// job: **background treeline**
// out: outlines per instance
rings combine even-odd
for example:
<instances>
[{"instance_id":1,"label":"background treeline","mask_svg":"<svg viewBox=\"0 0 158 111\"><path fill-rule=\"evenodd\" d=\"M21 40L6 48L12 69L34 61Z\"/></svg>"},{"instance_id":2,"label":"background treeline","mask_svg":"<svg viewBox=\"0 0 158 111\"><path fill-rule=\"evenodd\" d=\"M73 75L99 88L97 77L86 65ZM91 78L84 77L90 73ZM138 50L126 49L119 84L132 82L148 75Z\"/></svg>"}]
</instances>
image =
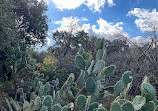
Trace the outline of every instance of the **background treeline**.
<instances>
[{"instance_id":1,"label":"background treeline","mask_svg":"<svg viewBox=\"0 0 158 111\"><path fill-rule=\"evenodd\" d=\"M75 58L76 54L82 46L85 51L89 53L91 60L95 58L96 51L95 50L95 42L98 37L89 37L88 34L83 31L78 32L74 34L69 32L61 32L57 31L53 33L52 39L54 40L54 45L48 48L48 50L41 52L35 51L33 47L39 45L45 45L47 36L48 26L47 22L48 20L45 14L47 10L47 5L43 2L37 2L37 0L0 0L0 92L2 95L0 95L0 107L5 100L3 95L8 95L14 97L17 89L22 87L26 93L32 90L34 88L29 84L32 84L32 79L34 74L39 73L44 74L45 82L53 80L57 78L59 79L59 86L63 86L62 85L69 75L70 73L74 73L77 78L80 73L80 69L76 66L75 62ZM139 87L144 76L148 76L151 83L158 91L158 76L157 78L158 70L158 43L156 34L153 31L153 36L151 36L151 42L144 44L139 44L132 43L126 39L121 40L117 39L112 41L106 40L105 42L106 54L104 58L105 65L116 65L116 70L112 74L106 77L106 85L109 86L114 85L121 77L124 72L128 70L132 72L134 79L130 94L134 95L140 93Z\"/></svg>"}]
</instances>

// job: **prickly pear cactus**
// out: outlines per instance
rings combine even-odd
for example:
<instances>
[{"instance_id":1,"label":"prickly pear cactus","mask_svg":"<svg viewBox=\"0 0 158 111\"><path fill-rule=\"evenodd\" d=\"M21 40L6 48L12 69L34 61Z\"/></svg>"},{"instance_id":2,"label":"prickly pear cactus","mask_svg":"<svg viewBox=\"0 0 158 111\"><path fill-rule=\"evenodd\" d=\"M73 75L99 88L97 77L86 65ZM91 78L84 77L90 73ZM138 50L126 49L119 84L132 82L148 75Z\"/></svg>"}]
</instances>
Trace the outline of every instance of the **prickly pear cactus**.
<instances>
[{"instance_id":1,"label":"prickly pear cactus","mask_svg":"<svg viewBox=\"0 0 158 111\"><path fill-rule=\"evenodd\" d=\"M132 103L134 107L135 110L139 110L145 105L146 101L145 97L140 96L136 96L133 101Z\"/></svg>"},{"instance_id":2,"label":"prickly pear cactus","mask_svg":"<svg viewBox=\"0 0 158 111\"><path fill-rule=\"evenodd\" d=\"M76 64L78 67L79 68L83 70L85 70L85 62L82 56L78 55L77 57L76 55Z\"/></svg>"},{"instance_id":3,"label":"prickly pear cactus","mask_svg":"<svg viewBox=\"0 0 158 111\"><path fill-rule=\"evenodd\" d=\"M61 105L57 104L56 103L53 107L52 111L62 111L62 109Z\"/></svg>"},{"instance_id":4,"label":"prickly pear cactus","mask_svg":"<svg viewBox=\"0 0 158 111\"><path fill-rule=\"evenodd\" d=\"M132 76L131 72L128 71L124 73L122 79L122 80L125 85L129 84L132 80L131 74Z\"/></svg>"},{"instance_id":5,"label":"prickly pear cactus","mask_svg":"<svg viewBox=\"0 0 158 111\"><path fill-rule=\"evenodd\" d=\"M32 82L33 90L32 92L29 92L31 101L29 103L26 99L26 92L25 94L22 88L18 88L16 95L15 100L12 99L8 100L8 104L11 111L14 109L18 111L32 109L36 111L75 111L158 111L158 101L156 98L156 92L153 86L149 82L148 77L144 77L144 79L141 85L141 96L135 96L133 100L128 98L128 90L129 92L133 80L131 71L127 71L123 74L121 79L113 86L105 87L105 77L110 74L115 70L115 65L105 66L103 59L106 52L104 45L104 39L99 38L96 42L96 50L95 48L96 54L94 60L91 60L89 54L85 52L83 48L81 48L75 59L76 64L79 69L81 69L81 73L76 80L74 74L70 74L69 76L61 88L58 87L59 80L54 80L47 82L46 81L43 74L35 74L34 76L35 80ZM18 95L20 95L20 99L18 102ZM18 52L17 55L18 58Z\"/></svg>"},{"instance_id":6,"label":"prickly pear cactus","mask_svg":"<svg viewBox=\"0 0 158 111\"><path fill-rule=\"evenodd\" d=\"M96 87L96 83L93 77L89 77L86 82L86 88L89 93L94 93Z\"/></svg>"},{"instance_id":7,"label":"prickly pear cactus","mask_svg":"<svg viewBox=\"0 0 158 111\"><path fill-rule=\"evenodd\" d=\"M128 102L124 104L123 103L122 110L123 111L134 111L134 109L133 105L129 102Z\"/></svg>"},{"instance_id":8,"label":"prickly pear cactus","mask_svg":"<svg viewBox=\"0 0 158 111\"><path fill-rule=\"evenodd\" d=\"M44 97L43 104L43 106L45 106L49 108L50 110L53 103L52 97L50 95L46 95L48 96Z\"/></svg>"},{"instance_id":9,"label":"prickly pear cactus","mask_svg":"<svg viewBox=\"0 0 158 111\"><path fill-rule=\"evenodd\" d=\"M98 108L97 111L108 111L104 108Z\"/></svg>"},{"instance_id":10,"label":"prickly pear cactus","mask_svg":"<svg viewBox=\"0 0 158 111\"><path fill-rule=\"evenodd\" d=\"M114 102L113 104L112 102L111 111L121 111L121 108L119 103L118 102Z\"/></svg>"},{"instance_id":11,"label":"prickly pear cactus","mask_svg":"<svg viewBox=\"0 0 158 111\"><path fill-rule=\"evenodd\" d=\"M124 89L124 84L122 80L121 80L117 82L114 87L114 95L116 95L116 96L120 94Z\"/></svg>"},{"instance_id":12,"label":"prickly pear cactus","mask_svg":"<svg viewBox=\"0 0 158 111\"><path fill-rule=\"evenodd\" d=\"M80 111L84 111L86 106L87 101L85 96L83 95L79 95L77 98L77 99L76 103L78 108Z\"/></svg>"},{"instance_id":13,"label":"prickly pear cactus","mask_svg":"<svg viewBox=\"0 0 158 111\"><path fill-rule=\"evenodd\" d=\"M87 111L93 111L99 107L99 104L96 102L93 103L89 106Z\"/></svg>"},{"instance_id":14,"label":"prickly pear cactus","mask_svg":"<svg viewBox=\"0 0 158 111\"><path fill-rule=\"evenodd\" d=\"M41 99L38 95L35 99L34 103L36 111L37 110L39 110L41 106Z\"/></svg>"},{"instance_id":15,"label":"prickly pear cactus","mask_svg":"<svg viewBox=\"0 0 158 111\"><path fill-rule=\"evenodd\" d=\"M40 110L41 111L48 111L48 108L46 106L42 106Z\"/></svg>"}]
</instances>

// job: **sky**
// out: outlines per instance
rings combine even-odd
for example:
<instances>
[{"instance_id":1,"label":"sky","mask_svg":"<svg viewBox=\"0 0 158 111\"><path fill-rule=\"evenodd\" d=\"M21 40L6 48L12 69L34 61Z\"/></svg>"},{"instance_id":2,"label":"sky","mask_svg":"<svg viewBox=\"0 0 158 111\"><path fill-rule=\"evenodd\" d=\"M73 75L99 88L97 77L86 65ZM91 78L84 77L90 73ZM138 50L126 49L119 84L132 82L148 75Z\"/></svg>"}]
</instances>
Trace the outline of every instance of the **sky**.
<instances>
[{"instance_id":1,"label":"sky","mask_svg":"<svg viewBox=\"0 0 158 111\"><path fill-rule=\"evenodd\" d=\"M134 42L139 43L143 43L149 41L149 39L144 37L147 37L147 33L153 31L154 27L158 29L158 0L45 0L48 6L48 11L46 12L49 21L48 24L49 27L47 41L48 39L47 45L41 49L39 50L44 50L48 47L52 45L54 43L52 39L52 33L57 30L60 31L69 31L73 30L75 32L82 30L83 30L88 33L89 33L89 36L95 36L103 38L110 40L113 40L118 38L122 39L123 38L127 38Z\"/></svg>"}]
</instances>

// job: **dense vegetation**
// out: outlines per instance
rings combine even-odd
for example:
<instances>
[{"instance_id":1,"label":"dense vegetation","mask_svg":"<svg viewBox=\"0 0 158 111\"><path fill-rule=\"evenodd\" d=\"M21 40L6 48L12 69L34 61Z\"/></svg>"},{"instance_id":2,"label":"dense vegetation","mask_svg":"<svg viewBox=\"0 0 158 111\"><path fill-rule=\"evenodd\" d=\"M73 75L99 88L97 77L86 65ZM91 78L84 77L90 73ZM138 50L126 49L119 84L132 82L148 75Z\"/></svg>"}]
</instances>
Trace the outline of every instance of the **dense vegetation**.
<instances>
[{"instance_id":1,"label":"dense vegetation","mask_svg":"<svg viewBox=\"0 0 158 111\"><path fill-rule=\"evenodd\" d=\"M157 77L158 69L157 65L158 63L157 49L158 47L156 33L152 33L155 36L151 36L152 41L149 43L139 45L134 43L130 43L127 39L121 40L118 39L110 41L95 37L89 37L87 32L81 31L75 33L63 31L55 31L52 38L55 42L53 46L49 47L47 51L39 52L33 49L38 45L45 45L48 30L47 17L45 14L47 7L43 1L39 2L36 0L1 0L0 3L0 75L0 108L3 111L48 111L46 110L54 111L101 111L158 111L158 103L157 96L158 88L157 84L158 75Z\"/></svg>"}]
</instances>

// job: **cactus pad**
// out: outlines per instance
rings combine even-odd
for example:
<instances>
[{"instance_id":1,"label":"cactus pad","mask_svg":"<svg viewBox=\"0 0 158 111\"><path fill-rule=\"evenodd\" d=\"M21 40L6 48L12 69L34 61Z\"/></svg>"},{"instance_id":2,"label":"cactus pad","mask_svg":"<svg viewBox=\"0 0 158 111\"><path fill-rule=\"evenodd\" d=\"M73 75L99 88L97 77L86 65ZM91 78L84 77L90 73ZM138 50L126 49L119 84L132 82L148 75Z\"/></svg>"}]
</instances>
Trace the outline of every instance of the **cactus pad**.
<instances>
[{"instance_id":1,"label":"cactus pad","mask_svg":"<svg viewBox=\"0 0 158 111\"><path fill-rule=\"evenodd\" d=\"M103 69L105 64L103 60L99 60L99 62L98 60L94 67L93 72L94 73L98 73Z\"/></svg>"},{"instance_id":2,"label":"cactus pad","mask_svg":"<svg viewBox=\"0 0 158 111\"><path fill-rule=\"evenodd\" d=\"M134 107L135 110L140 110L141 108L141 107L145 105L146 101L145 97L140 96L136 96L133 101L132 103Z\"/></svg>"},{"instance_id":3,"label":"cactus pad","mask_svg":"<svg viewBox=\"0 0 158 111\"><path fill-rule=\"evenodd\" d=\"M82 56L78 55L78 57L77 55L75 61L76 59L76 63L77 67L83 70L85 70L85 62Z\"/></svg>"},{"instance_id":4,"label":"cactus pad","mask_svg":"<svg viewBox=\"0 0 158 111\"><path fill-rule=\"evenodd\" d=\"M61 105L57 104L56 103L53 107L52 111L62 111L62 109Z\"/></svg>"},{"instance_id":5,"label":"cactus pad","mask_svg":"<svg viewBox=\"0 0 158 111\"><path fill-rule=\"evenodd\" d=\"M89 106L87 111L93 111L98 108L99 104L96 102L93 103Z\"/></svg>"},{"instance_id":6,"label":"cactus pad","mask_svg":"<svg viewBox=\"0 0 158 111\"><path fill-rule=\"evenodd\" d=\"M48 96L44 97L43 104L43 106L47 106L50 110L53 102L51 95L50 97L50 95L46 95Z\"/></svg>"},{"instance_id":7,"label":"cactus pad","mask_svg":"<svg viewBox=\"0 0 158 111\"><path fill-rule=\"evenodd\" d=\"M79 95L77 98L76 104L77 104L79 110L84 111L86 104L87 100L86 102L86 97L83 95Z\"/></svg>"},{"instance_id":8,"label":"cactus pad","mask_svg":"<svg viewBox=\"0 0 158 111\"><path fill-rule=\"evenodd\" d=\"M114 102L111 107L111 111L121 111L121 108L119 103L118 102Z\"/></svg>"},{"instance_id":9,"label":"cactus pad","mask_svg":"<svg viewBox=\"0 0 158 111\"><path fill-rule=\"evenodd\" d=\"M133 105L129 102L128 102L124 104L123 103L122 110L123 111L134 111L134 109Z\"/></svg>"},{"instance_id":10,"label":"cactus pad","mask_svg":"<svg viewBox=\"0 0 158 111\"><path fill-rule=\"evenodd\" d=\"M86 84L86 88L89 93L93 93L94 92L96 88L96 84L94 78L93 77L89 77L87 80L85 86Z\"/></svg>"}]
</instances>

